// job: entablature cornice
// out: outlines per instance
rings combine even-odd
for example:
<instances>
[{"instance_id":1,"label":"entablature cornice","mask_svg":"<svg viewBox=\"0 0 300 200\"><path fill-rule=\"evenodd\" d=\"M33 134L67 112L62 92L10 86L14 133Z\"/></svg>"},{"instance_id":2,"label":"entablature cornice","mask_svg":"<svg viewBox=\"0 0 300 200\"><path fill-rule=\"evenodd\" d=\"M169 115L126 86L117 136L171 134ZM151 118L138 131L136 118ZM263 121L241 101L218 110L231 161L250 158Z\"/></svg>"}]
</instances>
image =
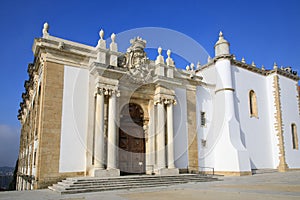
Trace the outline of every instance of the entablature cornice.
<instances>
[{"instance_id":1,"label":"entablature cornice","mask_svg":"<svg viewBox=\"0 0 300 200\"><path fill-rule=\"evenodd\" d=\"M171 104L176 104L175 93L175 91L173 89L165 87L161 85L157 85L155 90L154 97L154 103L155 105L159 103L164 104L168 104L173 103Z\"/></svg>"},{"instance_id":2,"label":"entablature cornice","mask_svg":"<svg viewBox=\"0 0 300 200\"><path fill-rule=\"evenodd\" d=\"M115 95L120 96L119 86L119 82L118 80L110 79L106 77L100 76L98 76L95 80L95 93L98 94L111 96L109 95L113 94L117 94Z\"/></svg>"},{"instance_id":3,"label":"entablature cornice","mask_svg":"<svg viewBox=\"0 0 300 200\"><path fill-rule=\"evenodd\" d=\"M119 81L115 79L111 79L106 77L100 76L98 76L95 80L96 87L100 87L98 86L102 84L107 85L118 86L119 82Z\"/></svg>"},{"instance_id":4,"label":"entablature cornice","mask_svg":"<svg viewBox=\"0 0 300 200\"><path fill-rule=\"evenodd\" d=\"M208 68L212 66L214 66L215 62L220 59L230 59L231 63L231 64L236 66L247 70L261 75L263 76L267 76L275 73L286 77L296 81L300 80L300 77L297 75L280 68L269 70L258 68L254 65L251 65L241 61L235 60L233 55L223 55L225 56L221 56L213 58L211 61L204 65L199 69L196 70L196 73L203 70Z\"/></svg>"},{"instance_id":5,"label":"entablature cornice","mask_svg":"<svg viewBox=\"0 0 300 200\"><path fill-rule=\"evenodd\" d=\"M104 77L114 80L119 80L126 74L126 70L124 68L116 67L112 66L97 62L92 62L90 66L90 73L95 76L95 78L99 77L97 76Z\"/></svg>"},{"instance_id":6,"label":"entablature cornice","mask_svg":"<svg viewBox=\"0 0 300 200\"><path fill-rule=\"evenodd\" d=\"M200 76L196 74L196 71L190 71L179 69L176 68L174 76L176 82L180 82L184 85L202 85L202 83L203 77Z\"/></svg>"},{"instance_id":7,"label":"entablature cornice","mask_svg":"<svg viewBox=\"0 0 300 200\"><path fill-rule=\"evenodd\" d=\"M74 42L55 37L51 36L50 36L46 38L36 38L34 41L34 43L32 48L34 55L37 55L41 47L42 48L48 48L55 49L59 51L64 51L75 54L82 55L86 56L90 54L95 54L95 47L90 46Z\"/></svg>"},{"instance_id":8,"label":"entablature cornice","mask_svg":"<svg viewBox=\"0 0 300 200\"><path fill-rule=\"evenodd\" d=\"M299 76L292 73L291 73L279 68L270 70L261 69L256 67L257 66L250 65L236 60L232 60L232 64L237 65L235 66L240 67L256 73L260 74L264 76L267 76L273 74L278 74L284 76L293 80L297 81L299 80Z\"/></svg>"},{"instance_id":9,"label":"entablature cornice","mask_svg":"<svg viewBox=\"0 0 300 200\"><path fill-rule=\"evenodd\" d=\"M300 77L296 75L290 73L280 69L273 69L275 70L271 70L267 71L266 75L278 74L286 77L291 79L295 81L299 81L300 79Z\"/></svg>"},{"instance_id":10,"label":"entablature cornice","mask_svg":"<svg viewBox=\"0 0 300 200\"><path fill-rule=\"evenodd\" d=\"M38 53L34 55L42 59L42 62L52 62L64 65L68 65L76 67L84 68L88 68L88 66L91 61L96 59L96 55L92 54L88 55L80 54L75 54L67 51L55 49L51 48L41 47L38 52Z\"/></svg>"}]
</instances>

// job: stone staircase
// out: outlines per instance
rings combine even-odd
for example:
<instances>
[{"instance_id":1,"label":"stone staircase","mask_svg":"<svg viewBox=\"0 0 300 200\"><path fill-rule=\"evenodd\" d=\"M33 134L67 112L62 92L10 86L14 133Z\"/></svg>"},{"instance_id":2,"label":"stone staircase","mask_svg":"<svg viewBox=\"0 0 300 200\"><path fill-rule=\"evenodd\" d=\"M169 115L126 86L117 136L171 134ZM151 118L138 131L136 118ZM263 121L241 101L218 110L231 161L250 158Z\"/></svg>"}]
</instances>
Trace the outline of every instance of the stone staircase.
<instances>
[{"instance_id":1,"label":"stone staircase","mask_svg":"<svg viewBox=\"0 0 300 200\"><path fill-rule=\"evenodd\" d=\"M218 179L211 176L208 176L196 174L180 174L182 175L164 176L145 175L137 176L126 176L105 178L87 177L68 178L58 183L48 187L51 190L58 192L62 194L69 194L91 192L95 192L113 190L126 189L143 188L164 186L168 186L176 184L182 184L190 182L200 182L217 181Z\"/></svg>"}]
</instances>

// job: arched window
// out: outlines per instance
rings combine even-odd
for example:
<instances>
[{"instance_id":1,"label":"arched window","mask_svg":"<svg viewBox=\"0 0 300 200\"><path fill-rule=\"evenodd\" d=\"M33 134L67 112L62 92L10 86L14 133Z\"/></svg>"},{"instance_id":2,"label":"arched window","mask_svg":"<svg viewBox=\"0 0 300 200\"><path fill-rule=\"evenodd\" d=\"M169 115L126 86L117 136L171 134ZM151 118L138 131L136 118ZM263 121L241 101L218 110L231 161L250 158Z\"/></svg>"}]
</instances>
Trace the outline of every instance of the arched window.
<instances>
[{"instance_id":1,"label":"arched window","mask_svg":"<svg viewBox=\"0 0 300 200\"><path fill-rule=\"evenodd\" d=\"M294 124L291 124L292 139L292 145L293 149L297 149L297 151L299 147L298 146L298 140L297 129L296 124L292 123Z\"/></svg>"},{"instance_id":2,"label":"arched window","mask_svg":"<svg viewBox=\"0 0 300 200\"><path fill-rule=\"evenodd\" d=\"M257 100L255 92L252 90L250 90L249 95L249 103L250 117L256 117L257 119L258 115L257 104Z\"/></svg>"}]
</instances>

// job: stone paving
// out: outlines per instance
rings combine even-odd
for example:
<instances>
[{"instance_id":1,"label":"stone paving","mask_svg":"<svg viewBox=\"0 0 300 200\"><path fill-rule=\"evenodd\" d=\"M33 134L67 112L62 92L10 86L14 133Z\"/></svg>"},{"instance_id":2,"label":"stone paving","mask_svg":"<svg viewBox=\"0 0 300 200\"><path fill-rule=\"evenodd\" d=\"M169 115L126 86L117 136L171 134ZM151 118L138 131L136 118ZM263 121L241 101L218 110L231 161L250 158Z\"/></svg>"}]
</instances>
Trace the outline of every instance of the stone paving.
<instances>
[{"instance_id":1,"label":"stone paving","mask_svg":"<svg viewBox=\"0 0 300 200\"><path fill-rule=\"evenodd\" d=\"M294 172L278 173L271 173L257 174L252 176L236 177L220 177L224 181L197 183L191 183L166 187L159 187L155 188L124 190L101 192L87 193L81 194L63 195L47 190L24 191L20 192L15 191L11 192L0 192L0 200L36 200L40 199L51 200L86 200L103 199L126 200L135 200L139 199L148 200L152 199L159 200L168 199L177 200L181 199L190 200L202 199L207 200L217 199L228 200L236 199L251 200L277 200L281 199L287 200L300 199L300 171L292 171Z\"/></svg>"}]
</instances>

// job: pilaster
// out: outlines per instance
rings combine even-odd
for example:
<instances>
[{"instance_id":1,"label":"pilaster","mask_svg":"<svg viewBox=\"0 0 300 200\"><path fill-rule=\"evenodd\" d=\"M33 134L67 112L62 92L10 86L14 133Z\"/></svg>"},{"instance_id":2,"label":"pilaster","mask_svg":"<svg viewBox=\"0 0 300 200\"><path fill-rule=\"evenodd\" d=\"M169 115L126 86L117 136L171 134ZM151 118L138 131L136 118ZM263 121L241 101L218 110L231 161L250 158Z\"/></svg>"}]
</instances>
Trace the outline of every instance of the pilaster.
<instances>
[{"instance_id":1,"label":"pilaster","mask_svg":"<svg viewBox=\"0 0 300 200\"><path fill-rule=\"evenodd\" d=\"M273 89L274 89L273 93L275 101L275 110L276 110L274 114L275 120L275 124L274 124L276 132L278 132L276 134L278 138L279 154L279 163L278 168L277 166L279 172L283 172L287 171L289 167L288 166L286 162L285 153L284 138L283 131L282 112L281 107L280 92L279 77L278 75L274 75L273 80Z\"/></svg>"},{"instance_id":2,"label":"pilaster","mask_svg":"<svg viewBox=\"0 0 300 200\"><path fill-rule=\"evenodd\" d=\"M198 171L198 165L199 167L198 160L198 144L197 133L196 114L196 91L194 90L188 90L186 91L187 103L187 109L188 117L187 121L188 129L188 167L190 171Z\"/></svg>"}]
</instances>

